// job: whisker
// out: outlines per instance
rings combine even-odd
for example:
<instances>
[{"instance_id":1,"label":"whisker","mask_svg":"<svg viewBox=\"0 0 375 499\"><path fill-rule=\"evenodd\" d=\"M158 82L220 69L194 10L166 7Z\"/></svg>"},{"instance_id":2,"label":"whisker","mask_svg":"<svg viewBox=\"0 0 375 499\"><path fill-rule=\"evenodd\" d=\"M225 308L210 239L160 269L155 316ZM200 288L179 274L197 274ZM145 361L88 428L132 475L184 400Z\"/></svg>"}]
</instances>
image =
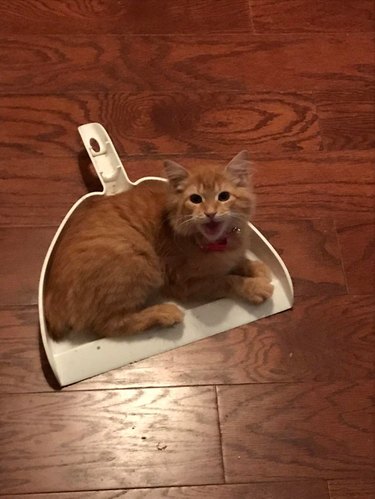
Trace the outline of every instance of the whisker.
<instances>
[{"instance_id":1,"label":"whisker","mask_svg":"<svg viewBox=\"0 0 375 499\"><path fill-rule=\"evenodd\" d=\"M182 219L177 219L177 223L184 224L189 222L193 220L193 217L187 217L187 218L180 220Z\"/></svg>"},{"instance_id":2,"label":"whisker","mask_svg":"<svg viewBox=\"0 0 375 499\"><path fill-rule=\"evenodd\" d=\"M191 217L190 219L182 221L183 222L177 223L176 224L176 228L180 229L182 227L189 223L193 220Z\"/></svg>"}]
</instances>

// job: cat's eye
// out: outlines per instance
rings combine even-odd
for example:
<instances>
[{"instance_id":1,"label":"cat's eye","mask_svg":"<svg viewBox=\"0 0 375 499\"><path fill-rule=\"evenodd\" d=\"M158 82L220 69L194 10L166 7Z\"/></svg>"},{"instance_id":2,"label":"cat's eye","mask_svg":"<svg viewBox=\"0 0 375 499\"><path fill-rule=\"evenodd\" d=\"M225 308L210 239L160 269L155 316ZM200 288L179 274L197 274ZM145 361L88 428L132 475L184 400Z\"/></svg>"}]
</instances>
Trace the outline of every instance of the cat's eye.
<instances>
[{"instance_id":1,"label":"cat's eye","mask_svg":"<svg viewBox=\"0 0 375 499\"><path fill-rule=\"evenodd\" d=\"M195 204L199 204L203 201L202 197L198 194L194 194L190 195L190 201Z\"/></svg>"},{"instance_id":2,"label":"cat's eye","mask_svg":"<svg viewBox=\"0 0 375 499\"><path fill-rule=\"evenodd\" d=\"M222 202L227 201L230 197L230 193L227 191L223 191L221 192L220 192L218 196L218 200Z\"/></svg>"}]
</instances>

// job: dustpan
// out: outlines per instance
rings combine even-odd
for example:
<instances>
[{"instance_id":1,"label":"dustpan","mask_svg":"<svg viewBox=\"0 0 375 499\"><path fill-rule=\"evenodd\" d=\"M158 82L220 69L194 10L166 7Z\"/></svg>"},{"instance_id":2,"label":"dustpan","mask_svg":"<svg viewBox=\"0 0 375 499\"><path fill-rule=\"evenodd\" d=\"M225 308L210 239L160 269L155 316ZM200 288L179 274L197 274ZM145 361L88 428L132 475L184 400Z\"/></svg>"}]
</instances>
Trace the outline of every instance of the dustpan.
<instances>
[{"instance_id":1,"label":"dustpan","mask_svg":"<svg viewBox=\"0 0 375 499\"><path fill-rule=\"evenodd\" d=\"M98 339L91 334L79 335L56 343L48 334L44 313L44 287L49 264L58 238L68 223L71 216L88 198L95 196L109 196L123 192L144 181L167 182L160 177L144 177L133 183L129 179L110 138L104 127L97 123L91 123L79 127L78 129L89 156L103 186L103 192L89 193L78 200L67 213L56 233L47 252L42 268L39 285L38 300L41 337L49 363L59 384L65 386L151 356L158 354L286 310L292 307L293 299L293 288L291 278L285 265L276 251L261 233L251 223L251 246L248 257L264 261L271 268L274 291L273 298L260 305L253 305L229 299L223 299L208 303L185 306L179 304L185 311L184 322L168 329L154 329L143 333L121 338L110 339L106 338Z\"/></svg>"}]
</instances>

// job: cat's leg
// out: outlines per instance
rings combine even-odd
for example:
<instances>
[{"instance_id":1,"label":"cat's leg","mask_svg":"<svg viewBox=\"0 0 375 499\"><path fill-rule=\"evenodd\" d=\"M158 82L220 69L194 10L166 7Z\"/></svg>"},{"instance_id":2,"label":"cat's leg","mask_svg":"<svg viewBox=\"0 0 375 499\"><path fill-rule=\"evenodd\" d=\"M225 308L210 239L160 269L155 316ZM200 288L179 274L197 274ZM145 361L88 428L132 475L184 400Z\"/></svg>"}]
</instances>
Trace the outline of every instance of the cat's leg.
<instances>
[{"instance_id":1,"label":"cat's leg","mask_svg":"<svg viewBox=\"0 0 375 499\"><path fill-rule=\"evenodd\" d=\"M105 323L97 333L102 336L109 337L115 337L142 332L153 327L169 327L174 325L183 321L183 311L175 305L173 304L164 303L148 307L142 310L113 317Z\"/></svg>"},{"instance_id":2,"label":"cat's leg","mask_svg":"<svg viewBox=\"0 0 375 499\"><path fill-rule=\"evenodd\" d=\"M237 275L248 277L264 277L271 281L271 271L267 265L260 261L251 260L245 257L241 262L231 273Z\"/></svg>"},{"instance_id":3,"label":"cat's leg","mask_svg":"<svg viewBox=\"0 0 375 499\"><path fill-rule=\"evenodd\" d=\"M196 279L188 281L183 287L175 287L169 290L169 294L175 298L183 301L188 300L214 300L227 297L239 297L251 303L260 304L272 296L274 288L268 277L245 277L237 275L226 275L228 276L215 277L203 279Z\"/></svg>"},{"instance_id":4,"label":"cat's leg","mask_svg":"<svg viewBox=\"0 0 375 499\"><path fill-rule=\"evenodd\" d=\"M268 277L258 276L260 277L244 277L235 275L231 275L226 277L226 283L229 288L229 294L239 297L251 303L259 304L272 297L274 287L271 283Z\"/></svg>"}]
</instances>

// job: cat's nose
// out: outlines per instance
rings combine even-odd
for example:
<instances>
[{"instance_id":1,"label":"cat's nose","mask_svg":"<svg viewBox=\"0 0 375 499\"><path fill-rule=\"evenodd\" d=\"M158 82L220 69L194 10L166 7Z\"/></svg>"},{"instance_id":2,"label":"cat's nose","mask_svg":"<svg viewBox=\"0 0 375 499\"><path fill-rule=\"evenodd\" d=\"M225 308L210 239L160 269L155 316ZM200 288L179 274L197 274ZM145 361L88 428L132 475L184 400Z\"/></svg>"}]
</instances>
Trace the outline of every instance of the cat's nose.
<instances>
[{"instance_id":1,"label":"cat's nose","mask_svg":"<svg viewBox=\"0 0 375 499\"><path fill-rule=\"evenodd\" d=\"M213 212L209 211L211 212L205 212L206 217L208 217L210 219L214 219L217 213L218 212Z\"/></svg>"}]
</instances>

